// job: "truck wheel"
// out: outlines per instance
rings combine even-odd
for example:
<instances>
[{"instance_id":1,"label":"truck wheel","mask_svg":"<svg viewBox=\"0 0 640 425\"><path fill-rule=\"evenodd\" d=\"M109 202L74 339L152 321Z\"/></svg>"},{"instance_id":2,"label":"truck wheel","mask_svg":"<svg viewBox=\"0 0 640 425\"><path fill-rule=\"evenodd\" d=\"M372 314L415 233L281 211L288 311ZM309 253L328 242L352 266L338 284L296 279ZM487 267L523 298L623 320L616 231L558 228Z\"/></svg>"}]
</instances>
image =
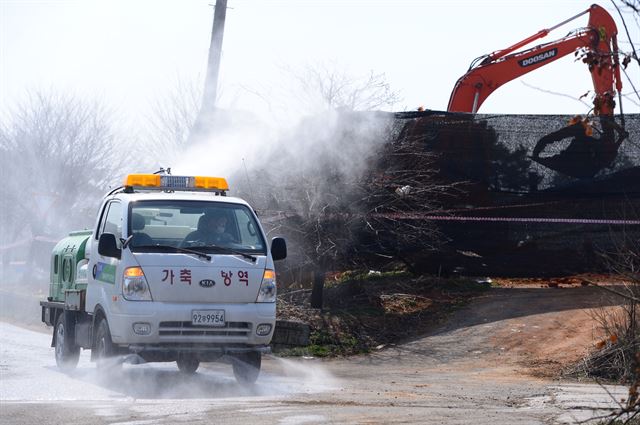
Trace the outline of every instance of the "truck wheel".
<instances>
[{"instance_id":1,"label":"truck wheel","mask_svg":"<svg viewBox=\"0 0 640 425\"><path fill-rule=\"evenodd\" d=\"M57 366L63 370L74 370L78 363L80 352L80 347L75 344L75 339L71 329L67 329L65 322L66 313L64 313L58 315L58 316L54 330L55 336L55 357Z\"/></svg>"},{"instance_id":2,"label":"truck wheel","mask_svg":"<svg viewBox=\"0 0 640 425\"><path fill-rule=\"evenodd\" d=\"M112 342L112 341L108 325L106 319L101 319L97 327L94 347L96 364L99 369L107 370L121 367L122 363L117 360L115 356L116 354L116 349Z\"/></svg>"},{"instance_id":3,"label":"truck wheel","mask_svg":"<svg viewBox=\"0 0 640 425\"><path fill-rule=\"evenodd\" d=\"M177 366L180 371L185 374L194 374L198 368L200 363L197 357L193 355L185 354L180 354L176 360Z\"/></svg>"},{"instance_id":4,"label":"truck wheel","mask_svg":"<svg viewBox=\"0 0 640 425\"><path fill-rule=\"evenodd\" d=\"M232 361L233 372L237 382L240 384L251 384L255 383L260 372L261 364L261 352L248 352L234 355Z\"/></svg>"}]
</instances>

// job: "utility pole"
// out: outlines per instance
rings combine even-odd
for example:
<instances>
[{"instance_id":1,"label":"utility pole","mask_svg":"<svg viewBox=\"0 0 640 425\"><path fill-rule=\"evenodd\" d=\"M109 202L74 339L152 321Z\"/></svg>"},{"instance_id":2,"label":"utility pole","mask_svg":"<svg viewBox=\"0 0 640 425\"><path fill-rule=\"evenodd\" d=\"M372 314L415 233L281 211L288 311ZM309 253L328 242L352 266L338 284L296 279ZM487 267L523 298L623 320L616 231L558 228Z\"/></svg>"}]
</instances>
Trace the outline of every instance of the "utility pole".
<instances>
[{"instance_id":1,"label":"utility pole","mask_svg":"<svg viewBox=\"0 0 640 425\"><path fill-rule=\"evenodd\" d=\"M210 109L206 106L213 108L216 104L218 80L222 50L222 46L225 22L227 6L227 0L216 0L209 53L207 73L205 83L203 102L203 109Z\"/></svg>"},{"instance_id":2,"label":"utility pole","mask_svg":"<svg viewBox=\"0 0 640 425\"><path fill-rule=\"evenodd\" d=\"M195 142L207 133L213 120L214 120L217 96L218 79L221 59L223 37L227 6L227 0L216 0L214 11L214 18L212 27L211 38L205 82L202 102L200 110L192 128L189 138L189 143Z\"/></svg>"}]
</instances>

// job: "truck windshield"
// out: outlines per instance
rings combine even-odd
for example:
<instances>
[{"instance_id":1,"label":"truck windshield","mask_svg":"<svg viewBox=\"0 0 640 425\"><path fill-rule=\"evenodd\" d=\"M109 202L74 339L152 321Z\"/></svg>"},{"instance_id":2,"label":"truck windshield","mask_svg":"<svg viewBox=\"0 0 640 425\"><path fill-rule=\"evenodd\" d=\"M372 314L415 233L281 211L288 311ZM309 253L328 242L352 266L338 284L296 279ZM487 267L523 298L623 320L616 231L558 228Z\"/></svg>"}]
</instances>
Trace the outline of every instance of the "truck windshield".
<instances>
[{"instance_id":1,"label":"truck windshield","mask_svg":"<svg viewBox=\"0 0 640 425\"><path fill-rule=\"evenodd\" d=\"M162 247L179 247L214 253L223 252L223 248L251 254L266 254L266 245L262 234L252 211L246 206L232 203L178 200L151 200L132 203L130 207L128 233L131 237L130 246L133 251L152 252Z\"/></svg>"}]
</instances>

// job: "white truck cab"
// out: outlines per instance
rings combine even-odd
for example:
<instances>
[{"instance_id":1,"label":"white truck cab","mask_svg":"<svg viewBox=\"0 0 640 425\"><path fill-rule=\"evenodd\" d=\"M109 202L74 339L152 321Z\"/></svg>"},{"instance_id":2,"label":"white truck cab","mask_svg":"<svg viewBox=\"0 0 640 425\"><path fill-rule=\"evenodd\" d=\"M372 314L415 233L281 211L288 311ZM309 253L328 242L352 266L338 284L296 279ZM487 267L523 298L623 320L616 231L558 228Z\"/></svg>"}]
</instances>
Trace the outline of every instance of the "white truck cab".
<instances>
[{"instance_id":1,"label":"white truck cab","mask_svg":"<svg viewBox=\"0 0 640 425\"><path fill-rule=\"evenodd\" d=\"M238 382L252 383L258 378L262 353L268 352L276 321L276 281L273 261L286 258L286 244L283 238L274 238L269 245L254 210L243 200L226 196L228 185L223 178L178 176L155 174L135 174L127 176L124 186L109 193L102 202L93 231L85 233L84 257L75 263L76 271L70 285L60 284L58 293L52 288L48 301L42 303L43 321L55 327L52 345L56 347L56 361L63 367L76 364L80 347L92 349L92 357L100 366L118 364L123 361L176 361L179 369L187 374L195 372L201 361L228 360L232 365ZM59 260L54 249L53 270ZM79 239L78 232L69 236ZM52 270L52 286L56 279Z\"/></svg>"}]
</instances>

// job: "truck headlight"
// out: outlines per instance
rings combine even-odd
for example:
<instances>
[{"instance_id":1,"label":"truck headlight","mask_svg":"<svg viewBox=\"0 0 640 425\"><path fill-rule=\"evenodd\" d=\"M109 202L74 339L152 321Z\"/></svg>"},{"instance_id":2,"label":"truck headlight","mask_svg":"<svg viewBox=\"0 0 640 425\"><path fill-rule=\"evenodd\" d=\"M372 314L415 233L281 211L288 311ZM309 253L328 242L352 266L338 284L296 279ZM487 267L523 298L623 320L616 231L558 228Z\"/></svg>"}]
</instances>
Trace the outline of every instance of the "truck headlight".
<instances>
[{"instance_id":1,"label":"truck headlight","mask_svg":"<svg viewBox=\"0 0 640 425\"><path fill-rule=\"evenodd\" d=\"M262 281L260 286L258 295L256 301L260 303L275 302L276 300L276 276L275 271L267 268L264 272Z\"/></svg>"},{"instance_id":2,"label":"truck headlight","mask_svg":"<svg viewBox=\"0 0 640 425\"><path fill-rule=\"evenodd\" d=\"M129 267L124 270L122 285L123 296L126 300L137 301L152 301L150 290L143 271L141 267Z\"/></svg>"}]
</instances>

